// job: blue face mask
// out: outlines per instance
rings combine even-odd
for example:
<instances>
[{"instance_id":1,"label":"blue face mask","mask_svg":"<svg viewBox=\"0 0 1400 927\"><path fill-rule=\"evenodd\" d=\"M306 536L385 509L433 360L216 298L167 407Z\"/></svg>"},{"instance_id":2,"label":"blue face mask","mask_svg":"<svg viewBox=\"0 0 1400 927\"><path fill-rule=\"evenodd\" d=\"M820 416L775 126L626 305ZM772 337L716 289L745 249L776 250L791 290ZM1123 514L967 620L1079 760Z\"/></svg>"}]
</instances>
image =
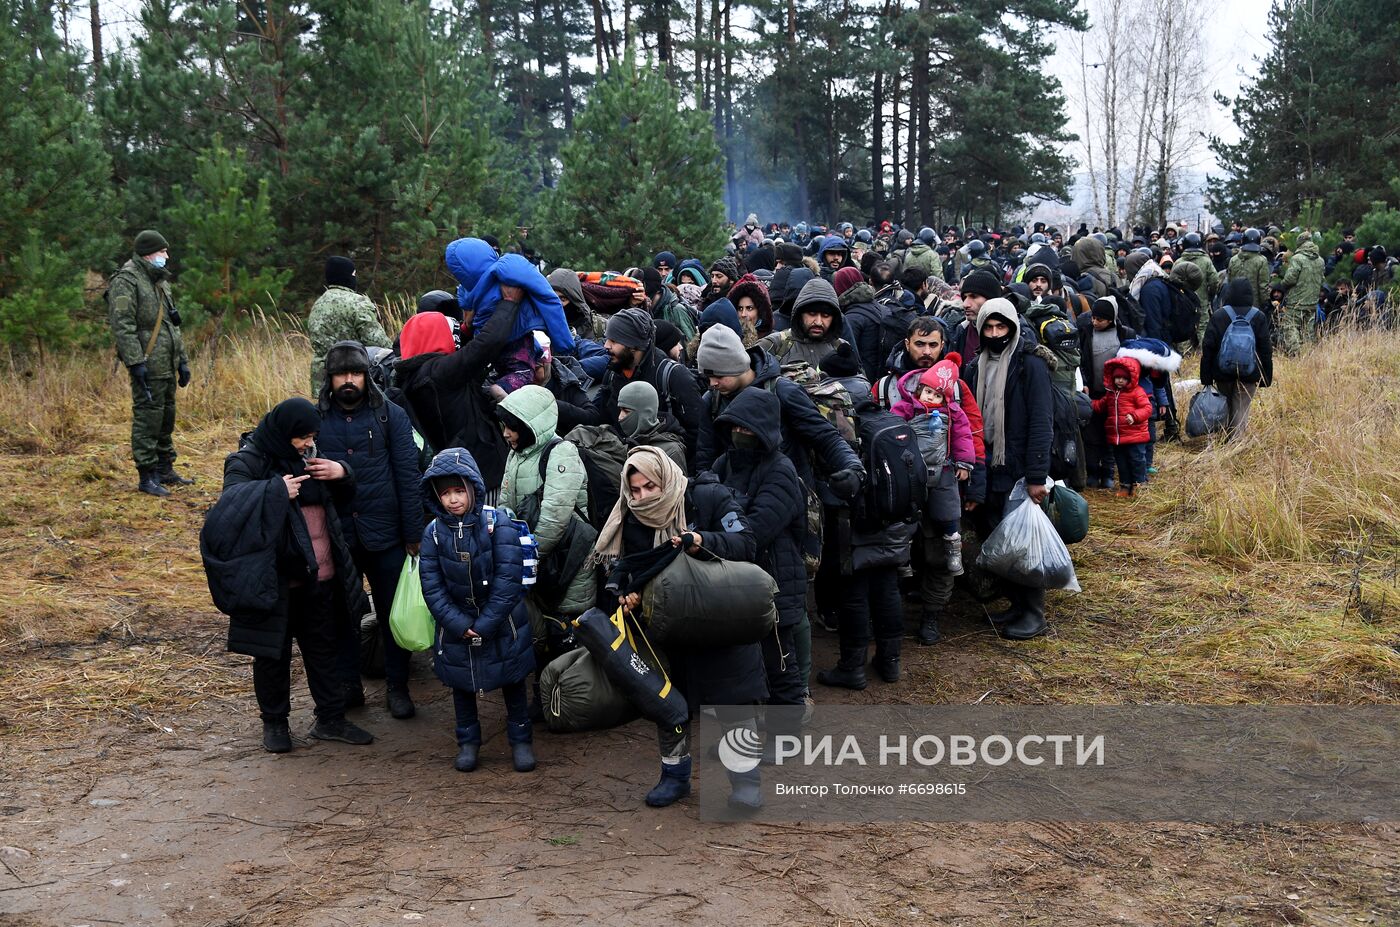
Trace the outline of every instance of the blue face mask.
<instances>
[{"instance_id":1,"label":"blue face mask","mask_svg":"<svg viewBox=\"0 0 1400 927\"><path fill-rule=\"evenodd\" d=\"M167 257L163 256L150 257L149 261L151 265L158 269L164 268L167 261Z\"/></svg>"}]
</instances>

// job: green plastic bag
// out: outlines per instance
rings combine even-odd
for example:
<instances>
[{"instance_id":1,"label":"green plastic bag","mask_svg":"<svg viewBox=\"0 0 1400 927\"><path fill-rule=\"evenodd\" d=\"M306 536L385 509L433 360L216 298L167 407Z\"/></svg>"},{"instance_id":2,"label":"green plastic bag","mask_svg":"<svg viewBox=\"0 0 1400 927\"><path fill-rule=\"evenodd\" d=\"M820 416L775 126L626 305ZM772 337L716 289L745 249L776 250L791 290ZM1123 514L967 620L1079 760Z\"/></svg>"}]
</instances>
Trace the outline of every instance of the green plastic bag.
<instances>
[{"instance_id":1,"label":"green plastic bag","mask_svg":"<svg viewBox=\"0 0 1400 927\"><path fill-rule=\"evenodd\" d=\"M431 648L435 634L435 624L422 592L419 570L419 557L411 556L405 560L390 611L390 626L395 641L402 648L409 651L423 651Z\"/></svg>"}]
</instances>

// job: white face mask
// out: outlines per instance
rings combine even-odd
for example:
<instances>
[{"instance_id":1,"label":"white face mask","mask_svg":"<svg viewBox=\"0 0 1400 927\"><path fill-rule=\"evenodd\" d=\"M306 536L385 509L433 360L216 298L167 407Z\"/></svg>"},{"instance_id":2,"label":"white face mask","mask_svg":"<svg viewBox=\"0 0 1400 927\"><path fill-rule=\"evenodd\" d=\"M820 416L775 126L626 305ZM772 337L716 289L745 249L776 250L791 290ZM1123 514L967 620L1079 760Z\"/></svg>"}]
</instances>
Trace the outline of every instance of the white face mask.
<instances>
[{"instance_id":1,"label":"white face mask","mask_svg":"<svg viewBox=\"0 0 1400 927\"><path fill-rule=\"evenodd\" d=\"M164 268L167 262L167 256L156 256L149 259L149 262L155 267L159 269Z\"/></svg>"}]
</instances>

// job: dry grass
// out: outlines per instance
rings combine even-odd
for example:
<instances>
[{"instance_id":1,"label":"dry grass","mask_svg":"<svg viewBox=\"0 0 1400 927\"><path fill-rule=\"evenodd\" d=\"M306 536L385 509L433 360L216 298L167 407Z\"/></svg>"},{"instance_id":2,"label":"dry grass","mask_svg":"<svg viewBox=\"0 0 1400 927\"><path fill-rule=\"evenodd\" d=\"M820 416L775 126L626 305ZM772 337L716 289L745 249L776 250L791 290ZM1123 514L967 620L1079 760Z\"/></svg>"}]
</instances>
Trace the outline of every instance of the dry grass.
<instances>
[{"instance_id":1,"label":"dry grass","mask_svg":"<svg viewBox=\"0 0 1400 927\"><path fill-rule=\"evenodd\" d=\"M909 662L914 693L933 701L967 702L989 692L1000 702L1392 702L1400 697L1400 599L1395 558L1400 536L1400 346L1382 334L1348 336L1278 365L1278 385L1256 400L1250 438L1234 447L1205 441L1158 447L1159 473L1145 497L1129 502L1090 492L1094 530L1074 551L1084 595L1051 594L1052 636L1029 644L1000 643L980 625L952 623L953 640ZM250 681L242 659L223 654L224 619L212 608L198 555L198 529L220 486L223 458L272 403L305 390L308 352L300 331L266 321L224 340L213 377L204 352L194 357L195 383L181 395L176 439L181 465L199 484L163 501L135 494L129 455L129 387L109 355L69 355L30 375L12 367L0 380L0 480L7 487L0 515L0 729L58 735L74 726L118 720L144 725L215 698L246 697Z\"/></svg>"}]
</instances>

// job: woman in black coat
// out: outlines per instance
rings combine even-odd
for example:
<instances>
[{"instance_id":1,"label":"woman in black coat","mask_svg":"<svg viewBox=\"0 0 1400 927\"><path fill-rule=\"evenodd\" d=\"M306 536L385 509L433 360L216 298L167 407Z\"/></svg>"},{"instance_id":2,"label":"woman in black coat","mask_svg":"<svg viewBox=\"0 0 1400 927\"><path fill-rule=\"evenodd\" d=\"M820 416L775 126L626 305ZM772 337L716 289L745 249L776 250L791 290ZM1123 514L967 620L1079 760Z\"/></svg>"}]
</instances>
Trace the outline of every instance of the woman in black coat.
<instances>
[{"instance_id":1,"label":"woman in black coat","mask_svg":"<svg viewBox=\"0 0 1400 927\"><path fill-rule=\"evenodd\" d=\"M664 546L684 548L683 556L705 550L727 560L752 562L756 554L755 538L734 495L710 473L689 482L680 467L663 451L645 446L634 449L624 463L620 498L600 533L594 556L611 569L607 587L616 591L636 589L629 561L618 559L643 556ZM703 648L666 648L672 680L693 710L701 705L752 706L768 696L762 652L758 644ZM659 782L646 797L647 805L663 807L681 799L690 792L689 722L673 729L658 725L662 770ZM757 808L762 802L757 768L745 774L729 773L732 789L731 804ZM732 709L719 718L726 728L749 727L756 741L756 720L752 708ZM634 611L641 605L640 591L620 593L610 604Z\"/></svg>"},{"instance_id":2,"label":"woman in black coat","mask_svg":"<svg viewBox=\"0 0 1400 927\"><path fill-rule=\"evenodd\" d=\"M1228 427L1230 439L1234 440L1242 436L1247 426L1250 407L1257 389L1271 386L1273 373L1272 362L1271 325L1267 312L1255 312L1249 322L1255 341L1256 370L1253 376L1236 377L1226 375L1217 368L1221 343L1234 319L1246 319L1252 306L1248 281L1243 278L1235 278L1228 283L1222 296L1223 304L1210 318L1203 337L1199 378L1204 386L1214 386L1225 396L1229 412Z\"/></svg>"},{"instance_id":3,"label":"woman in black coat","mask_svg":"<svg viewBox=\"0 0 1400 927\"><path fill-rule=\"evenodd\" d=\"M777 581L778 626L774 635L764 639L762 646L771 705L803 706L807 687L796 662L794 634L805 615L807 575L801 547L806 534L806 500L793 463L781 452L781 402L774 393L752 386L740 391L716 420L716 437L726 449L713 468L720 481L738 496L757 549L755 561Z\"/></svg>"},{"instance_id":4,"label":"woman in black coat","mask_svg":"<svg viewBox=\"0 0 1400 927\"><path fill-rule=\"evenodd\" d=\"M316 407L303 398L286 399L267 413L241 449L225 459L223 488L230 501L256 499L256 509L276 550L271 552L277 578L276 603L270 611L239 611L231 614L228 649L254 657L254 687L264 725L264 748L273 753L291 750L289 727L292 639L300 646L317 719L309 736L355 744L371 744L372 736L344 718L348 685L337 666L338 637L343 634L358 633L358 619L369 610L360 577L342 533L335 505L337 495L353 496L353 473L341 463L316 457L315 438L322 422ZM217 505L204 530L238 531L237 523L215 530Z\"/></svg>"}]
</instances>

